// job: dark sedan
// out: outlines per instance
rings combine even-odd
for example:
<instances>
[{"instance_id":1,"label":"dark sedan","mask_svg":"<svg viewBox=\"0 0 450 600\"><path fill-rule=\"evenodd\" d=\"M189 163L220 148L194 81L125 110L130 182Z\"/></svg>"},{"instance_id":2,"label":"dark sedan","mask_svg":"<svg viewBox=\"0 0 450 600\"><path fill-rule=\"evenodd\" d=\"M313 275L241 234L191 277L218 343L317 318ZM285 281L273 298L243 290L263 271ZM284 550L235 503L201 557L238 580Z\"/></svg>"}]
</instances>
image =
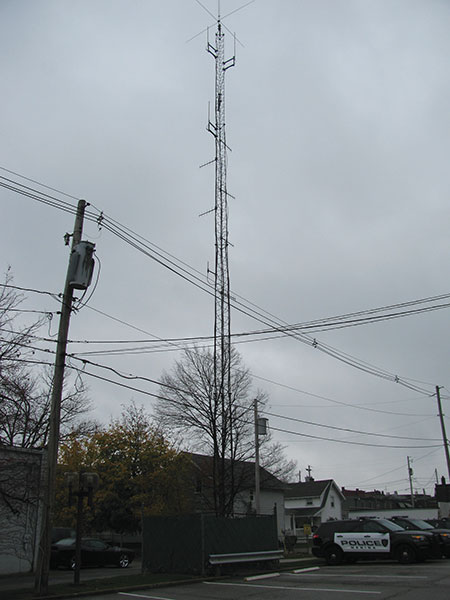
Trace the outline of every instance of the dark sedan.
<instances>
[{"instance_id":1,"label":"dark sedan","mask_svg":"<svg viewBox=\"0 0 450 600\"><path fill-rule=\"evenodd\" d=\"M90 566L106 566L110 565L125 568L131 563L134 558L135 554L133 550L110 545L101 540L92 538L83 538L81 541L81 567ZM75 538L65 538L53 544L51 550L51 567L55 568L62 566L67 568L74 569L76 565L75 554Z\"/></svg>"}]
</instances>

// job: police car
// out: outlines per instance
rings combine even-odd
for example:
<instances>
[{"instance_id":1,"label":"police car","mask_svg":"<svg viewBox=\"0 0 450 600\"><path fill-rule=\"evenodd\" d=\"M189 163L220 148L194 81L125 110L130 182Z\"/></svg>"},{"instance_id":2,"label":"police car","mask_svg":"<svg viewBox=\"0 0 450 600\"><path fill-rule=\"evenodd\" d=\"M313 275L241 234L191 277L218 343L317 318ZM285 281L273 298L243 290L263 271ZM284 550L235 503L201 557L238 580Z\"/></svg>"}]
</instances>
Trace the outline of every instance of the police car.
<instances>
[{"instance_id":1,"label":"police car","mask_svg":"<svg viewBox=\"0 0 450 600\"><path fill-rule=\"evenodd\" d=\"M330 521L321 524L313 537L312 553L319 558L324 558L329 565L337 565L344 562L353 563L358 560L383 559L394 559L404 564L408 564L429 558L436 558L440 556L440 543L439 536L431 532L425 531L405 530L400 526L386 519L370 518L364 518L356 520Z\"/></svg>"},{"instance_id":2,"label":"police car","mask_svg":"<svg viewBox=\"0 0 450 600\"><path fill-rule=\"evenodd\" d=\"M437 526L434 527L422 519L410 518L406 516L392 516L390 520L407 530L411 530L430 531L439 535L441 546L441 554L447 558L450 558L450 529Z\"/></svg>"}]
</instances>

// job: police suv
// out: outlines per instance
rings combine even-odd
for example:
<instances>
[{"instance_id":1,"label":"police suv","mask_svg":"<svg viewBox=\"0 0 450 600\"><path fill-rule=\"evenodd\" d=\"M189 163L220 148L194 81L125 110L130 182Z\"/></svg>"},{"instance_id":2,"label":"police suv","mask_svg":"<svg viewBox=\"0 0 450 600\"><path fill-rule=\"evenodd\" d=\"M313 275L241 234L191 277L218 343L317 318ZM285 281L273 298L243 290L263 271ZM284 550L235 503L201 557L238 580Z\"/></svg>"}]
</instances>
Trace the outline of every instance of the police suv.
<instances>
[{"instance_id":1,"label":"police suv","mask_svg":"<svg viewBox=\"0 0 450 600\"><path fill-rule=\"evenodd\" d=\"M447 558L450 558L450 529L438 526L434 527L432 525L421 519L409 518L406 516L392 516L390 520L407 530L411 530L430 531L439 535L441 546L441 554Z\"/></svg>"},{"instance_id":2,"label":"police suv","mask_svg":"<svg viewBox=\"0 0 450 600\"><path fill-rule=\"evenodd\" d=\"M405 564L440 556L440 543L439 536L431 532L425 531L405 530L400 526L386 519L370 518L364 518L356 520L330 521L321 524L313 537L312 553L319 558L324 558L329 565L337 565L344 562L353 563L358 560L383 559L394 559Z\"/></svg>"}]
</instances>

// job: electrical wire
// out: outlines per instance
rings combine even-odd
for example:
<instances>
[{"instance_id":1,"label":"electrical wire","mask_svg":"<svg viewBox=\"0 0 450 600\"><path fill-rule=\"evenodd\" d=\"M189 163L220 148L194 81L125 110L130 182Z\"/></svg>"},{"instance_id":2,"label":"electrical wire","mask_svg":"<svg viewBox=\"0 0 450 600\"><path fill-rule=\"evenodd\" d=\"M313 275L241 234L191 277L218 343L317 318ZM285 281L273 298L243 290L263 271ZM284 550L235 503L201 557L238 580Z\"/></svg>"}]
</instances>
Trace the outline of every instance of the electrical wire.
<instances>
[{"instance_id":1,"label":"electrical wire","mask_svg":"<svg viewBox=\"0 0 450 600\"><path fill-rule=\"evenodd\" d=\"M404 449L411 449L434 448L441 448L443 444L429 445L403 446L399 445L373 444L371 443L359 442L351 440L330 438L309 434L299 432L275 427L271 425L269 430L289 434L298 437L311 439L345 444L369 447Z\"/></svg>"},{"instance_id":2,"label":"electrical wire","mask_svg":"<svg viewBox=\"0 0 450 600\"><path fill-rule=\"evenodd\" d=\"M433 438L421 438L416 436L412 437L406 436L399 436L387 434L382 434L363 431L323 424L278 414L270 412L266 410L261 410L261 414L262 414L276 418L283 419L290 421L333 430L362 435L381 437L396 439L398 439L428 441L439 441L439 439Z\"/></svg>"},{"instance_id":3,"label":"electrical wire","mask_svg":"<svg viewBox=\"0 0 450 600\"><path fill-rule=\"evenodd\" d=\"M277 414L267 411L261 411L262 414L266 414L273 417L280 418L296 423L300 423L332 430L355 434L404 440L413 439L424 441L437 441L433 439L422 438L390 435L338 427L295 418ZM84 360L70 354L66 354L68 358L82 362L84 367L87 365L108 370L121 378L129 380L142 381L158 385L184 394L189 395L189 391L163 382L146 377L130 374L125 374L114 368L87 360ZM355 444L360 443L347 440L333 440L329 438L322 438L318 436L308 435L276 428L271 426L271 429L288 433L292 433L313 439L326 439L329 441L345 442ZM48 353L55 355L55 351L34 346L27 344L18 343L17 345L32 350ZM88 374L111 383L118 383L111 380L98 376L83 369L79 369L71 364L67 364L69 368ZM167 401L172 401L172 399L158 395L151 394L148 392L148 394ZM142 393L147 393L139 388L129 388ZM411 446L411 448L435 447L437 446ZM403 446L384 446L395 448ZM361 445L371 445L362 442ZM248 407L239 406L243 409ZM28 362L23 359L22 362Z\"/></svg>"},{"instance_id":4,"label":"electrical wire","mask_svg":"<svg viewBox=\"0 0 450 600\"><path fill-rule=\"evenodd\" d=\"M257 375L253 373L252 376L273 384L293 390L297 392L307 394L313 397L317 397L341 405L354 407L364 410L386 414L405 416L405 413L396 413L392 411L382 411L378 409L371 409L365 406L354 405L334 400L315 394L294 388ZM107 317L147 334L148 335L153 335L141 329L122 320L116 318L104 312L89 306L87 307L92 310ZM166 340L154 336L156 340L169 342L172 346L172 349L183 349L175 342L188 340L190 338L174 338ZM16 286L7 286L23 291L27 291L48 294L53 297L57 296L54 293ZM208 336L198 336L192 340L208 339L212 339ZM135 353L137 349L132 349L129 353ZM419 415L416 414L408 416L429 416L427 415ZM78 356L82 355L86 355L89 353L78 353ZM424 300L434 299L434 296ZM162 348L157 350L160 351L165 348ZM71 341L75 343L77 341L73 340ZM89 343L86 339L84 342ZM47 340L51 342L55 340Z\"/></svg>"},{"instance_id":5,"label":"electrical wire","mask_svg":"<svg viewBox=\"0 0 450 600\"><path fill-rule=\"evenodd\" d=\"M25 313L29 314L31 313L35 314L50 315L54 315L58 314L58 312L52 311L30 310L32 309L18 309L8 308L8 312L12 312Z\"/></svg>"},{"instance_id":6,"label":"electrical wire","mask_svg":"<svg viewBox=\"0 0 450 600\"><path fill-rule=\"evenodd\" d=\"M398 384L408 388L418 393L428 395L430 390L415 384L410 379L399 376L339 350L305 334L297 331L283 331L289 324L281 320L264 315L260 312L235 299L237 295L233 294L230 304L232 308L266 325L274 332L282 333L306 344L347 365L366 373ZM149 246L149 242L128 228L105 216L101 210L98 215L87 211L86 218L97 223L128 244L198 288L212 296L215 296L211 284L192 273L193 269L189 271L179 264L186 264L168 257L168 253L164 254ZM73 213L77 211L75 207L50 195L39 192L29 187L0 176L2 186L55 207ZM17 188L11 187L11 182L22 187Z\"/></svg>"},{"instance_id":7,"label":"electrical wire","mask_svg":"<svg viewBox=\"0 0 450 600\"><path fill-rule=\"evenodd\" d=\"M4 188L35 200L41 203L73 215L77 214L77 208L72 204L56 197L34 189L30 187L2 176L0 176L0 187ZM86 220L96 221L98 217L88 210L84 212Z\"/></svg>"},{"instance_id":8,"label":"electrical wire","mask_svg":"<svg viewBox=\"0 0 450 600\"><path fill-rule=\"evenodd\" d=\"M31 288L26 288L13 285L4 283L1 283L0 286L1 287L14 289L20 291L24 291L30 293L36 293L50 296L57 299L59 297L63 294L46 291L39 290Z\"/></svg>"},{"instance_id":9,"label":"electrical wire","mask_svg":"<svg viewBox=\"0 0 450 600\"><path fill-rule=\"evenodd\" d=\"M333 399L329 397L309 392L256 375L250 371L249 373L252 377L295 392L307 395L316 398L324 400L336 405L354 409L364 410L371 412L396 416L411 417L419 417L432 418L432 416L427 414L408 413L404 413L371 408L364 405L356 405ZM56 343L55 339L30 334L28 337L39 341ZM83 362L92 362L82 358L86 353L80 353L74 352L69 355ZM2 329L0 327L0 331L4 331L8 333L19 333L13 331ZM72 343L70 339L68 343Z\"/></svg>"},{"instance_id":10,"label":"electrical wire","mask_svg":"<svg viewBox=\"0 0 450 600\"><path fill-rule=\"evenodd\" d=\"M362 485L369 482L392 473L406 468L404 464L401 466L397 467L381 474L359 482L358 485ZM418 458L414 458L415 462L417 462L426 458L433 454L435 454L442 448L438 448L433 450ZM373 484L376 485L381 485L379 484Z\"/></svg>"},{"instance_id":11,"label":"electrical wire","mask_svg":"<svg viewBox=\"0 0 450 600\"><path fill-rule=\"evenodd\" d=\"M385 315L373 318L375 320L369 322L379 322L379 319L384 320L388 320L399 317L408 316L412 314L417 314L450 307L450 303L406 311ZM231 336L235 340L241 337L258 336L277 333L270 329L255 330L244 332L232 333ZM283 334L289 331L306 330L314 326L303 323L280 328L281 335L273 335L267 339L273 339L284 336ZM213 340L213 336L189 336L191 337L172 338L163 340L169 342L193 342ZM99 344L108 343L148 343L148 340L131 340L107 341L103 340L97 341L90 341L84 340L83 343L95 343ZM370 323L365 319L358 320L339 321L339 327L355 326L355 323L360 325L362 320L366 324ZM335 323L328 322L324 319L320 321L327 327L322 331L327 331L334 328ZM423 300L416 300L417 304ZM334 317L334 319L339 319L343 317ZM445 296L450 298L450 293ZM383 310L379 308L374 310Z\"/></svg>"},{"instance_id":12,"label":"electrical wire","mask_svg":"<svg viewBox=\"0 0 450 600\"><path fill-rule=\"evenodd\" d=\"M51 187L45 184L34 179L32 179L19 173L6 168L0 165L0 170L7 172L28 181L50 190L75 200L80 199L75 196L67 193L58 189Z\"/></svg>"},{"instance_id":13,"label":"electrical wire","mask_svg":"<svg viewBox=\"0 0 450 600\"><path fill-rule=\"evenodd\" d=\"M328 401L336 405L359 409L360 410L365 410L372 412L397 416L404 416L427 417L430 415L407 413L400 413L378 409L369 408L363 405L356 405L333 399L328 397L303 390L284 384L272 380L255 374L256 373L251 372L252 377L281 387L289 390L307 395L316 398Z\"/></svg>"}]
</instances>

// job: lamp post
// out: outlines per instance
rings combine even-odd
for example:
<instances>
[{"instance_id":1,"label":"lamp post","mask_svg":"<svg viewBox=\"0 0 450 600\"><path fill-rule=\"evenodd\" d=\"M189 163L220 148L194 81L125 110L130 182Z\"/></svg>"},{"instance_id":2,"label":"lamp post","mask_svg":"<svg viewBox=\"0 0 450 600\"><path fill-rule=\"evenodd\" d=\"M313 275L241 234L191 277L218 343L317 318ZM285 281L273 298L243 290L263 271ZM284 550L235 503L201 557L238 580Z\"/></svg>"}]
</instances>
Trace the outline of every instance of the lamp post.
<instances>
[{"instance_id":1,"label":"lamp post","mask_svg":"<svg viewBox=\"0 0 450 600\"><path fill-rule=\"evenodd\" d=\"M87 498L88 504L91 508L93 505L93 497L94 491L99 487L99 478L97 474L80 471L81 472L66 472L64 475L66 484L69 489L69 506L72 506L73 497L77 497L76 537L75 548L75 558L74 581L74 585L78 585L80 581L81 555L81 542L83 527L83 518L84 498Z\"/></svg>"}]
</instances>

